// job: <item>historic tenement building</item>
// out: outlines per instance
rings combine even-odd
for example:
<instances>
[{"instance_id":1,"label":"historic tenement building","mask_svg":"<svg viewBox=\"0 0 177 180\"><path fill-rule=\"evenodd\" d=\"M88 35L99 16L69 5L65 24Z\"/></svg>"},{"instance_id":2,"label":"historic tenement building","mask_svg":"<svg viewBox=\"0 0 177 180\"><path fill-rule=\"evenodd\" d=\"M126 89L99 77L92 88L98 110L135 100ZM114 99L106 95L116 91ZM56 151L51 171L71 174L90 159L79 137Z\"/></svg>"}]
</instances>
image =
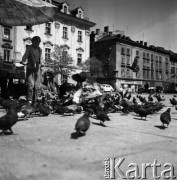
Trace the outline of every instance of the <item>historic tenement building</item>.
<instances>
[{"instance_id":1,"label":"historic tenement building","mask_svg":"<svg viewBox=\"0 0 177 180\"><path fill-rule=\"evenodd\" d=\"M94 56L99 60L103 62L104 67L102 76L98 81L113 85L116 89L123 88L127 85L133 92L138 90L138 88L143 86L147 84L151 87L164 87L166 91L169 89L172 83L176 83L177 63L177 59L175 53L172 52L161 47L156 47L152 45L148 46L147 42L139 41L136 42L130 39L130 37L126 37L123 33L114 35L116 34L109 32L106 26L104 31L101 36L98 29L96 33L92 32L91 39L96 41L91 43L92 56ZM139 71L135 72L128 67L131 66L135 59L138 61Z\"/></svg>"},{"instance_id":2,"label":"historic tenement building","mask_svg":"<svg viewBox=\"0 0 177 180\"><path fill-rule=\"evenodd\" d=\"M77 66L78 65L90 57L90 28L96 25L95 24L84 17L84 11L82 7L79 7L71 10L67 2L60 2L57 0L46 0L47 2L52 3L58 7L58 11L53 22L32 26L26 26L6 27L0 26L1 29L0 34L0 52L1 60L10 62L14 61L17 62L21 61L23 55L26 49L26 46L31 44L31 40L33 36L40 36L42 40L40 46L43 51L43 56L44 60L50 58L51 58L51 53L55 44L66 47L67 51L74 61L73 65ZM61 84L65 81L72 82L72 79L69 77L68 81L66 76L61 77L63 78L58 78L58 81L61 79L63 81L57 83ZM76 71L81 71L80 69L76 69ZM44 72L48 70L44 68Z\"/></svg>"}]
</instances>

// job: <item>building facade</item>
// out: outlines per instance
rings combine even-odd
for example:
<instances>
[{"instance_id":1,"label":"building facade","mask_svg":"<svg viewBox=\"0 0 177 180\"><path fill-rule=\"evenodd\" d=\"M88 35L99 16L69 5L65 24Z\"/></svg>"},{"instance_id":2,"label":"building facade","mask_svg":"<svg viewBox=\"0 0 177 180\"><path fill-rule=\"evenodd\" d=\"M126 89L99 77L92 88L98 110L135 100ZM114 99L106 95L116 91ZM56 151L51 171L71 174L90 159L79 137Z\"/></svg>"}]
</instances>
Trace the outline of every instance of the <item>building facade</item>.
<instances>
[{"instance_id":1,"label":"building facade","mask_svg":"<svg viewBox=\"0 0 177 180\"><path fill-rule=\"evenodd\" d=\"M156 47L152 45L148 46L147 42L139 41L141 42L136 42L127 37L123 34L116 34L116 35L111 32L106 31L102 37L93 43L91 41L92 49L94 45L94 54L91 55L94 56L99 60L103 62L103 76L98 80L102 83L106 83L111 84L116 90L127 87L133 92L138 91L138 88L143 87L146 83L150 87L162 88L163 87L165 91L168 91L172 83L176 83L177 63L177 59L174 53L165 49L161 47ZM129 67L131 67L135 59L138 61L139 71L137 72L132 71ZM91 33L91 39L98 35L97 33Z\"/></svg>"},{"instance_id":2,"label":"building facade","mask_svg":"<svg viewBox=\"0 0 177 180\"><path fill-rule=\"evenodd\" d=\"M50 53L54 50L54 44L65 47L65 49L74 61L73 63L76 67L75 72L81 71L78 66L81 63L90 57L90 28L96 25L95 24L84 17L84 11L82 7L80 7L70 10L68 2L60 2L56 0L50 1L52 0L46 0L47 2L52 3L58 7L58 11L54 18L53 22L32 26L5 27L1 26L0 39L0 55L2 61L11 62L20 62L25 51L27 46L31 44L31 40L33 36L41 36L41 42L40 46L42 50L43 60L52 58ZM57 75L57 82L60 84L64 82L64 81L73 82L71 78L67 79L67 77L60 78L59 79ZM48 71L48 70L53 71L44 66L43 72Z\"/></svg>"}]
</instances>

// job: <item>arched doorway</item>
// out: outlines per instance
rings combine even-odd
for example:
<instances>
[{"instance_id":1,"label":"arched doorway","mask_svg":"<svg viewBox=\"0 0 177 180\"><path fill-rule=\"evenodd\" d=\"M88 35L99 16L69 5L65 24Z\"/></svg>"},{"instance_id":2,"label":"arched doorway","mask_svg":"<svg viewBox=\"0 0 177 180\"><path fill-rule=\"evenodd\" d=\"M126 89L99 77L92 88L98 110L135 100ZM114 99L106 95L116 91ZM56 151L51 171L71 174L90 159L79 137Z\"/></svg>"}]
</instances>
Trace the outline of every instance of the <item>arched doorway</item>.
<instances>
[{"instance_id":1,"label":"arched doorway","mask_svg":"<svg viewBox=\"0 0 177 180\"><path fill-rule=\"evenodd\" d=\"M43 84L47 86L48 84L52 83L53 85L54 80L54 76L53 72L49 71L45 71L47 72L44 72L44 75Z\"/></svg>"}]
</instances>

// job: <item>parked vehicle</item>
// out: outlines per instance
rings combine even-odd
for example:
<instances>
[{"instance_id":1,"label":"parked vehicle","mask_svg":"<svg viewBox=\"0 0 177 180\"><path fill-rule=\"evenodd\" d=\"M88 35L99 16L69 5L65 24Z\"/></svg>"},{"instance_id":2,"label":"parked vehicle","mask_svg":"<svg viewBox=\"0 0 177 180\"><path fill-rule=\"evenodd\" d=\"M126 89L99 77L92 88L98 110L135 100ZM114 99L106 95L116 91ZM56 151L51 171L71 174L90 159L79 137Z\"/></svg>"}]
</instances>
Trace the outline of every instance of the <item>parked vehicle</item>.
<instances>
[{"instance_id":1,"label":"parked vehicle","mask_svg":"<svg viewBox=\"0 0 177 180\"><path fill-rule=\"evenodd\" d=\"M104 92L113 92L114 90L112 86L108 84L103 84L101 85Z\"/></svg>"},{"instance_id":2,"label":"parked vehicle","mask_svg":"<svg viewBox=\"0 0 177 180\"><path fill-rule=\"evenodd\" d=\"M149 87L147 91L149 93L154 94L156 92L156 88L154 87Z\"/></svg>"}]
</instances>

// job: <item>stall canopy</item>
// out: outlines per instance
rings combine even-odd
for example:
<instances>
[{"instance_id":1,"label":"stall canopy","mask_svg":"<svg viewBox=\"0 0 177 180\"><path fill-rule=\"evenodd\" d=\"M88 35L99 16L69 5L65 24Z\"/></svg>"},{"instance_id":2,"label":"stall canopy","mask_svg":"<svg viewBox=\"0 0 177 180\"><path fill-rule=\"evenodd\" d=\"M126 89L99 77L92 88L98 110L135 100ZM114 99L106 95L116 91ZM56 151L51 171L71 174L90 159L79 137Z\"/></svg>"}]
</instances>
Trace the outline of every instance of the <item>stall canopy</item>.
<instances>
[{"instance_id":1,"label":"stall canopy","mask_svg":"<svg viewBox=\"0 0 177 180\"><path fill-rule=\"evenodd\" d=\"M51 22L54 20L54 17L57 10L57 7L51 4L41 0L0 0L0 25L7 26L30 26L44 23Z\"/></svg>"},{"instance_id":2,"label":"stall canopy","mask_svg":"<svg viewBox=\"0 0 177 180\"><path fill-rule=\"evenodd\" d=\"M0 77L10 78L19 79L25 79L25 73L26 73L23 65L20 65L20 63L3 62L2 62L0 62Z\"/></svg>"}]
</instances>

